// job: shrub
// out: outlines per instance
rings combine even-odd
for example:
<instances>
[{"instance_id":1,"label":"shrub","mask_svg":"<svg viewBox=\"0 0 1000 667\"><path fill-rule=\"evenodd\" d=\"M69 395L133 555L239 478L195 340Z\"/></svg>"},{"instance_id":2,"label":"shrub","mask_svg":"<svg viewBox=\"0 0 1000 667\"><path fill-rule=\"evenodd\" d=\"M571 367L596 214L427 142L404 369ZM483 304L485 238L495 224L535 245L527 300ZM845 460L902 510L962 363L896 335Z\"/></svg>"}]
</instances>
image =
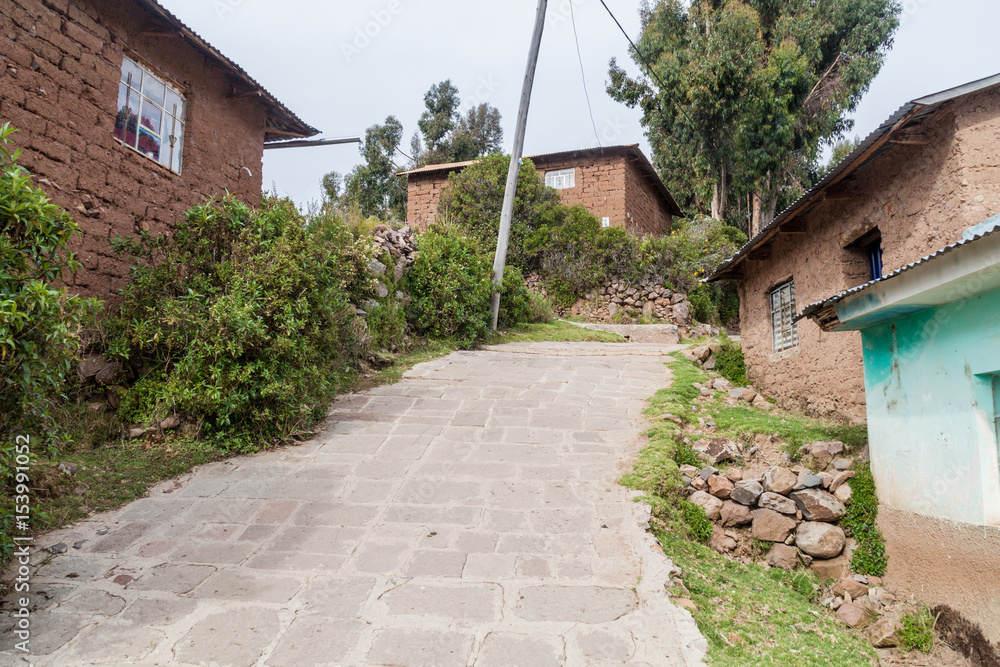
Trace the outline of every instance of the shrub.
<instances>
[{"instance_id":1,"label":"shrub","mask_svg":"<svg viewBox=\"0 0 1000 667\"><path fill-rule=\"evenodd\" d=\"M884 539L877 526L878 503L873 475L869 466L865 465L858 470L856 476L849 481L852 492L852 501L841 524L849 536L854 538L858 543L851 562L852 569L859 574L878 576L884 576L887 566Z\"/></svg>"},{"instance_id":2,"label":"shrub","mask_svg":"<svg viewBox=\"0 0 1000 667\"><path fill-rule=\"evenodd\" d=\"M743 351L741 346L729 340L724 340L721 345L722 349L716 355L716 370L725 378L738 387L743 387L748 384L747 373Z\"/></svg>"},{"instance_id":3,"label":"shrub","mask_svg":"<svg viewBox=\"0 0 1000 667\"><path fill-rule=\"evenodd\" d=\"M491 331L492 317L490 302L494 287L492 283L492 255L484 251L475 238L466 235L455 226L436 225L420 237L420 251L405 280L405 286L413 301L406 309L407 320L419 334L452 339L461 347L470 348L488 337ZM506 327L533 320L532 298L519 271L514 267L507 266L502 284L499 326Z\"/></svg>"},{"instance_id":4,"label":"shrub","mask_svg":"<svg viewBox=\"0 0 1000 667\"><path fill-rule=\"evenodd\" d=\"M934 649L936 618L929 609L923 608L918 611L905 614L901 620L902 629L899 634L900 641L899 645L902 650L918 650L924 653L929 653Z\"/></svg>"},{"instance_id":5,"label":"shrub","mask_svg":"<svg viewBox=\"0 0 1000 667\"><path fill-rule=\"evenodd\" d=\"M15 429L40 434L42 442L53 443L59 431L54 415L60 394L71 377L81 346L79 333L82 326L101 310L98 300L80 298L50 284L64 278L66 272L74 272L80 264L66 246L78 229L71 217L32 183L29 173L17 164L21 152L10 150L12 128L6 123L0 126L0 442L6 442Z\"/></svg>"},{"instance_id":6,"label":"shrub","mask_svg":"<svg viewBox=\"0 0 1000 667\"><path fill-rule=\"evenodd\" d=\"M634 269L637 256L636 240L620 228L602 228L597 218L581 205L569 207L560 205L552 208L546 216L544 224L527 238L524 248L534 265L538 266L548 291L559 306L568 307L591 290L602 285L609 277L629 275Z\"/></svg>"},{"instance_id":7,"label":"shrub","mask_svg":"<svg viewBox=\"0 0 1000 667\"><path fill-rule=\"evenodd\" d=\"M364 354L363 331L348 300L351 289L360 289L358 265L367 253L346 229L327 219L320 231L310 230L289 201L266 198L257 211L229 196L191 209L171 237L142 236L138 241L115 240L116 251L138 260L112 326L108 353L123 358L142 378L124 400L123 412L136 421L151 421L175 412L202 426L202 431L230 449L253 449L268 440L297 433L325 411L325 405L360 354Z\"/></svg>"},{"instance_id":8,"label":"shrub","mask_svg":"<svg viewBox=\"0 0 1000 667\"><path fill-rule=\"evenodd\" d=\"M479 242L482 248L489 249L491 257L496 247L510 156L494 153L450 176L440 200L439 209L446 219L460 227ZM521 269L529 268L528 258L524 250L524 242L528 235L541 224L548 211L558 203L556 191L546 186L530 160L524 159L520 167L508 247L507 263Z\"/></svg>"}]
</instances>

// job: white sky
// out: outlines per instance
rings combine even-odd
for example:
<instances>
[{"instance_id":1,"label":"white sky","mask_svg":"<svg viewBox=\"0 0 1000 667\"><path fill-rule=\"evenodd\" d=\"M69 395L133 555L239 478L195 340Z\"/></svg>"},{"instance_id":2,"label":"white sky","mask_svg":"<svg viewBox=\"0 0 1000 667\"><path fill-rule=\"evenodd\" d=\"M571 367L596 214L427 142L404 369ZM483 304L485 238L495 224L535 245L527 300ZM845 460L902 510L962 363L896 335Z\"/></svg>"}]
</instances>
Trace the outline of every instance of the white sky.
<instances>
[{"instance_id":1,"label":"white sky","mask_svg":"<svg viewBox=\"0 0 1000 667\"><path fill-rule=\"evenodd\" d=\"M470 0L360 0L329 2L306 0L161 0L162 4L245 69L306 122L321 130L325 138L363 135L366 128L394 114L404 125L403 150L409 152L409 141L423 107L423 95L431 85L449 77L459 89L465 107L487 101L501 111L509 151L537 0L505 0L501 3ZM891 54L856 112L856 134L867 135L906 101L1000 72L1000 52L995 33L1000 21L1000 3L993 0L902 0L905 14ZM597 144L585 102L567 0L550 0L527 132L525 153L545 153ZM628 57L627 43L598 0L573 1L594 117L603 145L641 142L649 153L637 112L614 101L605 92L609 59L615 57L633 73L638 70ZM292 197L300 205L319 198L321 175L333 170L345 173L361 160L356 145L265 151L264 187ZM639 31L638 0L605 0L634 39Z\"/></svg>"}]
</instances>

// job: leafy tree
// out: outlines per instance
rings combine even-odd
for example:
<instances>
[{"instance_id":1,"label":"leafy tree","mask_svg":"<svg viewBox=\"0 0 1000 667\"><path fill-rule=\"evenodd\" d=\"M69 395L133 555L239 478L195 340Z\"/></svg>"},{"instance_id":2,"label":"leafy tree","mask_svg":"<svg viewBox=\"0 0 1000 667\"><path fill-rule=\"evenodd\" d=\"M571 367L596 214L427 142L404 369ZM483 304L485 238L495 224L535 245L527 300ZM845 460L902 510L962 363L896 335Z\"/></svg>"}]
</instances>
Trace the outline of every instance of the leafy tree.
<instances>
[{"instance_id":1,"label":"leafy tree","mask_svg":"<svg viewBox=\"0 0 1000 667\"><path fill-rule=\"evenodd\" d=\"M458 90L449 79L434 85L429 89L424 98L426 109L419 119L418 124L428 151L433 152L442 151L447 148L449 135L456 126L460 99L458 95Z\"/></svg>"},{"instance_id":2,"label":"leafy tree","mask_svg":"<svg viewBox=\"0 0 1000 667\"><path fill-rule=\"evenodd\" d=\"M393 217L405 219L407 192L405 182L397 176L398 169L393 159L399 147L403 131L402 124L393 116L388 116L384 124L369 127L359 151L365 159L365 164L357 166L346 176L344 199L351 205L356 206L364 216ZM338 192L336 173L332 172L323 178L324 190L329 194Z\"/></svg>"},{"instance_id":3,"label":"leafy tree","mask_svg":"<svg viewBox=\"0 0 1000 667\"><path fill-rule=\"evenodd\" d=\"M829 160L826 164L819 167L817 175L817 181L822 178L846 158L861 144L862 139L856 135L853 139L843 139L836 142L833 146L831 156Z\"/></svg>"},{"instance_id":4,"label":"leafy tree","mask_svg":"<svg viewBox=\"0 0 1000 667\"><path fill-rule=\"evenodd\" d=\"M459 172L451 174L440 201L439 210L448 218L461 227L485 248L494 249L496 245L510 159L509 155L493 154ZM508 263L521 268L527 268L529 259L524 250L524 241L529 234L548 219L558 202L556 191L548 188L530 160L524 159L520 169L509 242Z\"/></svg>"},{"instance_id":5,"label":"leafy tree","mask_svg":"<svg viewBox=\"0 0 1000 667\"><path fill-rule=\"evenodd\" d=\"M658 0L653 7L645 3L641 11L643 30L638 45L657 77L632 78L612 59L608 92L617 100L641 109L658 168L686 206L711 210L713 217L737 222L752 216L755 229L766 224L780 205L798 196L820 149L850 129L853 122L847 118L880 69L898 23L900 4L895 0L701 0L690 3L679 0Z\"/></svg>"},{"instance_id":6,"label":"leafy tree","mask_svg":"<svg viewBox=\"0 0 1000 667\"><path fill-rule=\"evenodd\" d=\"M450 140L451 159L455 161L464 161L499 152L502 148L503 136L500 111L486 103L482 103L478 106L470 109L466 115L459 120Z\"/></svg>"},{"instance_id":7,"label":"leafy tree","mask_svg":"<svg viewBox=\"0 0 1000 667\"><path fill-rule=\"evenodd\" d=\"M411 142L412 157L418 166L470 160L501 151L503 136L500 111L486 103L471 108L463 117L458 110L461 103L457 89L449 79L433 86L425 95L426 109L418 122L421 135L415 134Z\"/></svg>"},{"instance_id":8,"label":"leafy tree","mask_svg":"<svg viewBox=\"0 0 1000 667\"><path fill-rule=\"evenodd\" d=\"M326 173L321 180L321 185L325 201L336 203L340 199L344 182L343 176L337 171Z\"/></svg>"}]
</instances>

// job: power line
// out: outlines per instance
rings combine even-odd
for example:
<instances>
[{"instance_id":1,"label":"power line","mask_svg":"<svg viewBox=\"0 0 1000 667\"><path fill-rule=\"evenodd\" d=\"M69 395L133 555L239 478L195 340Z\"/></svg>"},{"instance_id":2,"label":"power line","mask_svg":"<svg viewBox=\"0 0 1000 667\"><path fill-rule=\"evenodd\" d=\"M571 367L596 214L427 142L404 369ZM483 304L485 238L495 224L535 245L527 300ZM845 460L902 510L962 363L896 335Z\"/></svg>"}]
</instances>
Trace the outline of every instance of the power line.
<instances>
[{"instance_id":1,"label":"power line","mask_svg":"<svg viewBox=\"0 0 1000 667\"><path fill-rule=\"evenodd\" d=\"M687 119L689 123L692 122L684 108L679 104L674 99L665 83L656 73L649 62L645 57L619 21L615 16L604 0L599 0L632 47L635 53L645 66L647 71L652 78L656 80L664 94L668 96L675 105Z\"/></svg>"},{"instance_id":2,"label":"power line","mask_svg":"<svg viewBox=\"0 0 1000 667\"><path fill-rule=\"evenodd\" d=\"M599 147L602 145L597 128L587 86L586 77L575 20L575 13L573 8L574 0L569 0L571 20L576 46L585 96L595 136Z\"/></svg>"}]
</instances>

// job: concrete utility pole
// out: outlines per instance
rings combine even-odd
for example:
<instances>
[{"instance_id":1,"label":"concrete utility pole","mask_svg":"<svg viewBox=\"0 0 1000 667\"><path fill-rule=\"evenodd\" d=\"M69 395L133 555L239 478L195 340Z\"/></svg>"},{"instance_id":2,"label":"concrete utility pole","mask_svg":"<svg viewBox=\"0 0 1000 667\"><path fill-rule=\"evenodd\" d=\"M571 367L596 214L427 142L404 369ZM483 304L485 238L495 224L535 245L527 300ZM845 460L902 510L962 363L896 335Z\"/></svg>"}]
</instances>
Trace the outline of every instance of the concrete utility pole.
<instances>
[{"instance_id":1,"label":"concrete utility pole","mask_svg":"<svg viewBox=\"0 0 1000 667\"><path fill-rule=\"evenodd\" d=\"M497 330L500 301L500 288L503 279L520 164L530 100L543 31L548 0L539 0L534 31L531 44L515 133L513 149L508 173L494 265L494 282L495 292L492 296L491 301L493 330Z\"/></svg>"}]
</instances>

